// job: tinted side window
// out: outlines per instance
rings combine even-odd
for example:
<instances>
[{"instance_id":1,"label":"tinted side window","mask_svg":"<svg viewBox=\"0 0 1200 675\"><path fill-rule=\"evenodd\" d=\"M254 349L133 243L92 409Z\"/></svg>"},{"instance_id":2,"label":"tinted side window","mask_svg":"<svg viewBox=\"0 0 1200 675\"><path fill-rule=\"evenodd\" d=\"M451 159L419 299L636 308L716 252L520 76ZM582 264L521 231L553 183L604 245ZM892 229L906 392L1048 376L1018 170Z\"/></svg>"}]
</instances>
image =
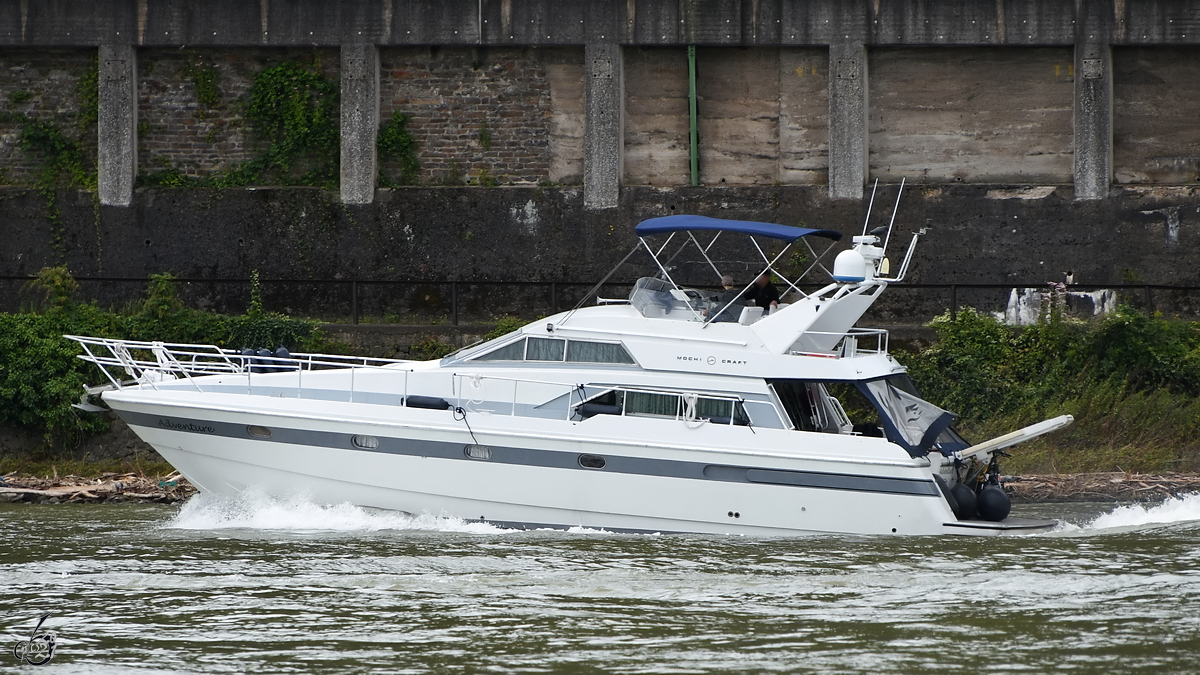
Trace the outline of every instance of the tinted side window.
<instances>
[{"instance_id":1,"label":"tinted side window","mask_svg":"<svg viewBox=\"0 0 1200 675\"><path fill-rule=\"evenodd\" d=\"M626 393L625 410L626 414L641 414L675 417L679 414L679 395L661 394L631 391Z\"/></svg>"},{"instance_id":2,"label":"tinted side window","mask_svg":"<svg viewBox=\"0 0 1200 675\"><path fill-rule=\"evenodd\" d=\"M519 361L524 359L525 345L525 340L522 339L515 342L477 357L475 360L487 361L491 360L502 361Z\"/></svg>"},{"instance_id":3,"label":"tinted side window","mask_svg":"<svg viewBox=\"0 0 1200 675\"><path fill-rule=\"evenodd\" d=\"M597 363L613 363L631 364L635 362L622 345L613 343L604 343L570 340L567 347L567 362Z\"/></svg>"},{"instance_id":4,"label":"tinted side window","mask_svg":"<svg viewBox=\"0 0 1200 675\"><path fill-rule=\"evenodd\" d=\"M526 356L526 360L535 361L562 361L564 353L565 341L563 340L543 338L531 338L528 338L528 346Z\"/></svg>"}]
</instances>

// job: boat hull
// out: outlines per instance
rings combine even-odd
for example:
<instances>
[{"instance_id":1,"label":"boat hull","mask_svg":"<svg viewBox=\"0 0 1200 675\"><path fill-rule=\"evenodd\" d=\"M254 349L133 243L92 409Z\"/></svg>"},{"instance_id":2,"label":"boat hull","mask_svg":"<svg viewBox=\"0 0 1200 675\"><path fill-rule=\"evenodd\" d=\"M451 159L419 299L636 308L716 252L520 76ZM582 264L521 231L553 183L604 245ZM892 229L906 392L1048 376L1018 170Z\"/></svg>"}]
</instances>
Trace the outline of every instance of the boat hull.
<instances>
[{"instance_id":1,"label":"boat hull","mask_svg":"<svg viewBox=\"0 0 1200 675\"><path fill-rule=\"evenodd\" d=\"M428 514L523 528L588 528L616 531L784 536L831 534L934 534L989 535L1045 531L1053 526L1052 521L991 523L956 520L928 470L911 465L898 474L895 468L731 450L637 446L617 441L604 443L503 430L494 420L477 418L472 429L453 418L453 411L412 411L406 423L386 425L300 415L156 402L150 394L105 397L132 428L203 492L232 496L253 489L276 497L302 497L325 504L348 503L415 514ZM603 458L603 468L582 466L581 456ZM467 446L487 448L488 459L471 458ZM378 447L356 447L365 429ZM268 439L246 432L251 428L271 431Z\"/></svg>"}]
</instances>

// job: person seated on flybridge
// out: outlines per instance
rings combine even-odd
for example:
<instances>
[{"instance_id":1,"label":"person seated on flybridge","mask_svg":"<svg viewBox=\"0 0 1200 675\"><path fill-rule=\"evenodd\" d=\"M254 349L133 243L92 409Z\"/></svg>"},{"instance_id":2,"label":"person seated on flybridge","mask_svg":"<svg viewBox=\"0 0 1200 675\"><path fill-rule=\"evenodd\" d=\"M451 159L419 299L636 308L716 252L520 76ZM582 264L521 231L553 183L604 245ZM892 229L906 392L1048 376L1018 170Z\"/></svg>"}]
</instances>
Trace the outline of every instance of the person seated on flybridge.
<instances>
[{"instance_id":1,"label":"person seated on flybridge","mask_svg":"<svg viewBox=\"0 0 1200 675\"><path fill-rule=\"evenodd\" d=\"M745 305L742 298L739 298L739 290L734 287L733 276L724 274L721 278L723 290L720 294L712 298L714 303L710 316L714 316L713 322L738 322L742 309Z\"/></svg>"},{"instance_id":2,"label":"person seated on flybridge","mask_svg":"<svg viewBox=\"0 0 1200 675\"><path fill-rule=\"evenodd\" d=\"M744 296L748 304L752 302L754 306L762 307L765 313L770 313L772 309L777 307L781 298L779 291L770 281L769 276L765 273L757 277L754 283Z\"/></svg>"}]
</instances>

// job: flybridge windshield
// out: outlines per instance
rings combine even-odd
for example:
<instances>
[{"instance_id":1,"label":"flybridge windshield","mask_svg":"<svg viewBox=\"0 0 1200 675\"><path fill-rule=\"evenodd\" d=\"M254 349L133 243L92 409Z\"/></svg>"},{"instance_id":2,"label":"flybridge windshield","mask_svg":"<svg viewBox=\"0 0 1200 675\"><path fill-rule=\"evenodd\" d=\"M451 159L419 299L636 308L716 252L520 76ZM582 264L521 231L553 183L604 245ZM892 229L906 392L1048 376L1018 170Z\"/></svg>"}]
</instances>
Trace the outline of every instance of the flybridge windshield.
<instances>
[{"instance_id":1,"label":"flybridge windshield","mask_svg":"<svg viewBox=\"0 0 1200 675\"><path fill-rule=\"evenodd\" d=\"M684 286L723 286L732 278L731 287L743 287L735 300L747 294L759 275L773 275L775 282L788 286L780 291L785 295L790 292L807 297L796 284L820 264L820 259L831 250L842 234L833 230L804 228L764 222L730 220L694 215L677 215L647 219L636 226L637 244L608 275L587 292L574 309L580 309L626 263L640 250L648 253L657 269L656 280L662 284L652 287L640 280L631 301L645 317L690 318L707 322L715 320L740 321L732 312L717 312L704 317L701 293ZM809 267L799 274L794 282L774 266L794 245L803 245L811 255ZM808 241L812 236L832 240L819 255ZM727 233L745 236L727 247L717 241ZM760 268L744 255L752 252L763 261ZM767 244L756 240L760 237L774 239L784 244ZM647 237L667 235L652 246ZM683 255L686 250L699 254L699 260ZM559 323L566 323L572 318L569 312ZM738 277L722 272L722 266Z\"/></svg>"}]
</instances>

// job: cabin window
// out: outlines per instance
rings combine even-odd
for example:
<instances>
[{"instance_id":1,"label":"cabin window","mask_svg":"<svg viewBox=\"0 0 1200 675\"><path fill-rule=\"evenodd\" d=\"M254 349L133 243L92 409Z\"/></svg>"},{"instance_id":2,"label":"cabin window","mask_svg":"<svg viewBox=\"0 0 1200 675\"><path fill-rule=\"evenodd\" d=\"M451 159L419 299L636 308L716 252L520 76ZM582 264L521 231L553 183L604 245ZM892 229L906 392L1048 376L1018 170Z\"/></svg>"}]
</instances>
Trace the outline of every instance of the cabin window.
<instances>
[{"instance_id":1,"label":"cabin window","mask_svg":"<svg viewBox=\"0 0 1200 675\"><path fill-rule=\"evenodd\" d=\"M272 434L271 430L267 427L256 425L247 426L247 431L249 435L256 438L267 439L271 438Z\"/></svg>"},{"instance_id":2,"label":"cabin window","mask_svg":"<svg viewBox=\"0 0 1200 675\"><path fill-rule=\"evenodd\" d=\"M540 338L530 337L527 342L526 355L526 360L533 361L562 361L564 353L565 341L557 339Z\"/></svg>"},{"instance_id":3,"label":"cabin window","mask_svg":"<svg viewBox=\"0 0 1200 675\"><path fill-rule=\"evenodd\" d=\"M571 340L568 342L566 360L570 362L589 363L608 363L631 364L635 362L621 344Z\"/></svg>"},{"instance_id":4,"label":"cabin window","mask_svg":"<svg viewBox=\"0 0 1200 675\"><path fill-rule=\"evenodd\" d=\"M644 392L628 391L625 398L625 414L633 414L674 417L680 415L680 396L673 394L663 394Z\"/></svg>"},{"instance_id":5,"label":"cabin window","mask_svg":"<svg viewBox=\"0 0 1200 675\"><path fill-rule=\"evenodd\" d=\"M476 360L495 361L520 361L525 359L525 339L521 339L502 347L477 357Z\"/></svg>"},{"instance_id":6,"label":"cabin window","mask_svg":"<svg viewBox=\"0 0 1200 675\"><path fill-rule=\"evenodd\" d=\"M741 401L700 397L696 404L696 416L703 419L707 419L714 423L721 424L727 424L748 425L749 419Z\"/></svg>"},{"instance_id":7,"label":"cabin window","mask_svg":"<svg viewBox=\"0 0 1200 675\"><path fill-rule=\"evenodd\" d=\"M635 364L634 360L620 343L610 343L535 337L527 337L474 358L480 361L523 361L593 363Z\"/></svg>"},{"instance_id":8,"label":"cabin window","mask_svg":"<svg viewBox=\"0 0 1200 675\"><path fill-rule=\"evenodd\" d=\"M743 401L733 398L718 398L688 393L674 393L612 389L596 395L578 405L577 410L583 420L599 415L625 415L658 417L679 420L706 420L714 424L748 426L751 422ZM777 418L772 426L780 428Z\"/></svg>"},{"instance_id":9,"label":"cabin window","mask_svg":"<svg viewBox=\"0 0 1200 675\"><path fill-rule=\"evenodd\" d=\"M579 456L579 463L583 468L600 469L605 468L606 462L604 457L595 455L586 454Z\"/></svg>"},{"instance_id":10,"label":"cabin window","mask_svg":"<svg viewBox=\"0 0 1200 675\"><path fill-rule=\"evenodd\" d=\"M482 460L490 460L492 456L491 448L487 446L476 444L471 444L464 446L464 453L468 458Z\"/></svg>"},{"instance_id":11,"label":"cabin window","mask_svg":"<svg viewBox=\"0 0 1200 675\"><path fill-rule=\"evenodd\" d=\"M361 449L372 450L379 448L379 441L376 437L367 435L354 435L352 438L353 445Z\"/></svg>"}]
</instances>

